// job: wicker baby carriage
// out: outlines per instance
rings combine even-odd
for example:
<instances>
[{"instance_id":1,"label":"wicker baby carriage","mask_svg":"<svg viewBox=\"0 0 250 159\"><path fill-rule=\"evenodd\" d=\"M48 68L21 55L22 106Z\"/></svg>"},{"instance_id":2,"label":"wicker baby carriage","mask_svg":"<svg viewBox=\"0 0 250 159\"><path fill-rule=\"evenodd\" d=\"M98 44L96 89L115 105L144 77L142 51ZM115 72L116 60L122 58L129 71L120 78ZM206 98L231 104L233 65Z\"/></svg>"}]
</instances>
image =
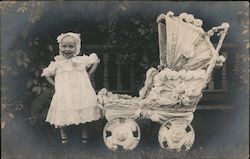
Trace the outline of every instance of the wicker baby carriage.
<instances>
[{"instance_id":1,"label":"wicker baby carriage","mask_svg":"<svg viewBox=\"0 0 250 159\"><path fill-rule=\"evenodd\" d=\"M135 119L142 118L146 118L162 124L159 132L158 139L162 148L179 151L183 148L190 149L193 144L195 137L194 131L190 123L193 118L193 114L199 101L202 96L202 91L206 86L209 81L212 72L215 66L221 66L225 60L223 56L219 56L219 51L226 35L229 25L225 23L218 27L214 27L206 33L202 28L202 20L194 18L192 14L183 13L178 16L174 16L173 11L166 14L162 14L157 17L159 40L160 64L158 68L151 68L147 71L145 83L144 87L139 91L139 97L134 97L127 95L109 93L105 88L99 91L98 96L99 104L103 109L103 113L108 121L104 129L103 134L104 140L107 147L112 150L116 150L119 146L126 150L131 150L135 148L139 142L140 138L140 129ZM216 50L211 42L210 38L217 31L220 38Z\"/></svg>"}]
</instances>

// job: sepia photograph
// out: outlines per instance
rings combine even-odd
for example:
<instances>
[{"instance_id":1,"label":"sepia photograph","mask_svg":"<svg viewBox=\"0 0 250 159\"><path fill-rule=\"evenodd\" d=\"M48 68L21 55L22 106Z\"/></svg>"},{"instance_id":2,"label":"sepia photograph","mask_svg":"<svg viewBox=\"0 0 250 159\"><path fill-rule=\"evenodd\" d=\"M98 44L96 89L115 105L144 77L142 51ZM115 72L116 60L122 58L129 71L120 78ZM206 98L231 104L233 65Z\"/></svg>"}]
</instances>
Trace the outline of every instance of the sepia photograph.
<instances>
[{"instance_id":1,"label":"sepia photograph","mask_svg":"<svg viewBox=\"0 0 250 159\"><path fill-rule=\"evenodd\" d=\"M249 1L84 1L18 1L10 0L0 2L1 54L1 159L167 159L249 159Z\"/></svg>"}]
</instances>

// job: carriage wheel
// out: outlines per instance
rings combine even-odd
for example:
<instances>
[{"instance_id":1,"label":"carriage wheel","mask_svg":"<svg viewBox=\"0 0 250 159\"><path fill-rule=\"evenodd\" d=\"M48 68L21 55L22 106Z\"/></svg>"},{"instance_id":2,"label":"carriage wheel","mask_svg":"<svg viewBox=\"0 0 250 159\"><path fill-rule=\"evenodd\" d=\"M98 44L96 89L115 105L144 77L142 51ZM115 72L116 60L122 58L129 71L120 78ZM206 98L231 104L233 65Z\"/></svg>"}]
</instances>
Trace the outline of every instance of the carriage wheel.
<instances>
[{"instance_id":1,"label":"carriage wheel","mask_svg":"<svg viewBox=\"0 0 250 159\"><path fill-rule=\"evenodd\" d=\"M122 147L125 150L131 150L135 148L139 142L140 138L140 130L138 125L133 119L123 118L115 118L107 123L104 128L103 133L103 137L105 144L109 149L114 151L118 149L118 147Z\"/></svg>"},{"instance_id":2,"label":"carriage wheel","mask_svg":"<svg viewBox=\"0 0 250 159\"><path fill-rule=\"evenodd\" d=\"M161 147L169 150L180 151L181 151L184 146L185 148L185 150L189 150L193 144L194 143L195 135L193 128L188 120L182 119L178 119L174 118L167 121L163 124L162 125L159 131L158 138L159 142Z\"/></svg>"}]
</instances>

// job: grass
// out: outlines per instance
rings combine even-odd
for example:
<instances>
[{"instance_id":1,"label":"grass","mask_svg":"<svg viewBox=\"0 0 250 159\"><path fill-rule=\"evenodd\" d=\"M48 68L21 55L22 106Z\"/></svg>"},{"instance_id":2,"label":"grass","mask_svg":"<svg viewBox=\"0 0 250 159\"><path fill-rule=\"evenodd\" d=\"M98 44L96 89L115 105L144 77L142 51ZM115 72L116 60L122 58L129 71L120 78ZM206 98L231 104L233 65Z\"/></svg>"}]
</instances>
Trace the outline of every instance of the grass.
<instances>
[{"instance_id":1,"label":"grass","mask_svg":"<svg viewBox=\"0 0 250 159\"><path fill-rule=\"evenodd\" d=\"M80 129L75 126L69 128L70 142L66 145L62 145L60 142L59 131L48 125L38 126L34 128L22 125L18 125L17 120L2 130L2 139L1 143L2 147L1 158L4 159L180 159L241 159L248 158L248 154L247 141L242 140L242 130L238 129L232 129L232 112L216 111L199 111L195 113L195 117L192 124L196 133L196 139L194 144L190 151L172 152L161 148L158 142L157 135L160 125L147 120L138 122L141 129L141 139L137 147L131 151L126 151L120 150L113 152L106 147L102 138L102 130L106 122L104 119L90 124L90 136L88 144L81 144L80 139Z\"/></svg>"}]
</instances>

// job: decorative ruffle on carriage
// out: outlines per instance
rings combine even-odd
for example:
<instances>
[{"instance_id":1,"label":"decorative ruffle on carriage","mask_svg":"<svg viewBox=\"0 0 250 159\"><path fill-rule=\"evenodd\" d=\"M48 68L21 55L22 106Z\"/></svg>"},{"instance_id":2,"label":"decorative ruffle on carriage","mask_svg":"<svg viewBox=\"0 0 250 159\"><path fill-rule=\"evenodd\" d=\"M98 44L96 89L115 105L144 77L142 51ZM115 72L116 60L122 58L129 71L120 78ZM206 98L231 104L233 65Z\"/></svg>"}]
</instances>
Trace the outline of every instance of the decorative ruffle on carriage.
<instances>
[{"instance_id":1,"label":"decorative ruffle on carriage","mask_svg":"<svg viewBox=\"0 0 250 159\"><path fill-rule=\"evenodd\" d=\"M109 149L114 150L120 147L126 150L131 150L135 148L139 142L140 138L140 129L135 119L146 118L162 124L158 135L158 139L161 147L171 150L175 150L179 151L183 148L190 149L194 142L195 134L193 129L190 123L193 119L193 114L199 101L202 96L202 91L207 85L210 79L212 72L216 66L221 66L226 59L218 54L230 24L225 23L206 32L202 28L202 20L196 19L191 14L183 13L175 17L173 11L168 13L159 15L157 19L158 28L160 64L157 68L150 68L146 73L146 78L144 86L139 92L139 97L133 97L129 95L121 94L114 94L108 91L104 88L99 91L98 96L99 105L103 110L103 114L108 121L103 131L104 142ZM219 40L216 49L211 42L210 37L217 33Z\"/></svg>"}]
</instances>

